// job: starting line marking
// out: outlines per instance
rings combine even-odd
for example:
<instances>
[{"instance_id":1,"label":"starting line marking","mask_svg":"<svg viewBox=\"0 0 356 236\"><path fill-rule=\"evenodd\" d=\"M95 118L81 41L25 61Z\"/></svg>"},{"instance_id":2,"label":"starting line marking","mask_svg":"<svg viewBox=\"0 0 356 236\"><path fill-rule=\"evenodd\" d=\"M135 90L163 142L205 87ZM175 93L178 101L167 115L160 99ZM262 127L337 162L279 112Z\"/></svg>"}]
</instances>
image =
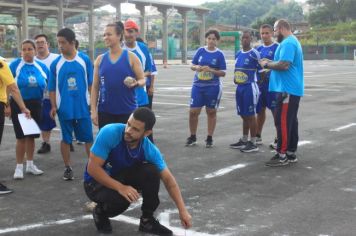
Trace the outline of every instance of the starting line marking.
<instances>
[{"instance_id":1,"label":"starting line marking","mask_svg":"<svg viewBox=\"0 0 356 236\"><path fill-rule=\"evenodd\" d=\"M209 174L207 174L203 177L194 178L196 179L194 180L207 179L213 178L215 177L219 177L229 173L235 170L235 169L239 169L244 168L248 165L246 164L235 164L237 165L230 166L216 171Z\"/></svg>"},{"instance_id":2,"label":"starting line marking","mask_svg":"<svg viewBox=\"0 0 356 236\"><path fill-rule=\"evenodd\" d=\"M67 219L55 221L49 221L38 223L25 225L21 226L2 229L0 229L0 234L10 233L15 232L21 232L29 230L43 228L52 226L61 225L72 223L79 221L85 220L92 219L92 215L83 215L85 216L76 217L71 219ZM174 227L167 225L174 233L179 235L202 236L224 236L222 235L211 234L198 232L191 230L186 230L182 228ZM109 219L117 221L131 224L135 225L139 225L139 219L123 215L119 215L119 216Z\"/></svg>"},{"instance_id":3,"label":"starting line marking","mask_svg":"<svg viewBox=\"0 0 356 236\"><path fill-rule=\"evenodd\" d=\"M330 131L333 132L338 132L345 129L349 128L353 126L356 126L356 123L350 123L350 124L343 126L333 129L328 130Z\"/></svg>"}]
</instances>

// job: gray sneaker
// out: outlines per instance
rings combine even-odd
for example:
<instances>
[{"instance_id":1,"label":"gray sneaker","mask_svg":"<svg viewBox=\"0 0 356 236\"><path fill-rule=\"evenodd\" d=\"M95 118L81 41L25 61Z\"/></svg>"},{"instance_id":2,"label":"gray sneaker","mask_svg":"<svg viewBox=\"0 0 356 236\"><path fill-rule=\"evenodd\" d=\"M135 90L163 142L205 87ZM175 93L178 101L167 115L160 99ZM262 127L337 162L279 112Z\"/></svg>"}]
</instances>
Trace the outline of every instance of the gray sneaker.
<instances>
[{"instance_id":1,"label":"gray sneaker","mask_svg":"<svg viewBox=\"0 0 356 236\"><path fill-rule=\"evenodd\" d=\"M250 141L248 141L244 148L240 149L240 151L245 153L258 152L259 149L256 144L255 144Z\"/></svg>"},{"instance_id":2,"label":"gray sneaker","mask_svg":"<svg viewBox=\"0 0 356 236\"><path fill-rule=\"evenodd\" d=\"M247 144L249 142L245 142L241 140L243 139L238 139L240 140L236 143L230 144L230 148L236 149L240 149L244 148Z\"/></svg>"},{"instance_id":3,"label":"gray sneaker","mask_svg":"<svg viewBox=\"0 0 356 236\"><path fill-rule=\"evenodd\" d=\"M284 166L289 164L289 160L288 160L287 156L283 157L281 157L278 153L272 157L271 160L265 163L266 166L273 167Z\"/></svg>"},{"instance_id":4,"label":"gray sneaker","mask_svg":"<svg viewBox=\"0 0 356 236\"><path fill-rule=\"evenodd\" d=\"M65 171L64 172L63 179L66 180L72 180L74 179L73 172L72 168L70 167L66 167Z\"/></svg>"},{"instance_id":5,"label":"gray sneaker","mask_svg":"<svg viewBox=\"0 0 356 236\"><path fill-rule=\"evenodd\" d=\"M287 157L289 162L291 163L295 163L299 161L298 160L296 154L292 153L294 154L286 154Z\"/></svg>"}]
</instances>

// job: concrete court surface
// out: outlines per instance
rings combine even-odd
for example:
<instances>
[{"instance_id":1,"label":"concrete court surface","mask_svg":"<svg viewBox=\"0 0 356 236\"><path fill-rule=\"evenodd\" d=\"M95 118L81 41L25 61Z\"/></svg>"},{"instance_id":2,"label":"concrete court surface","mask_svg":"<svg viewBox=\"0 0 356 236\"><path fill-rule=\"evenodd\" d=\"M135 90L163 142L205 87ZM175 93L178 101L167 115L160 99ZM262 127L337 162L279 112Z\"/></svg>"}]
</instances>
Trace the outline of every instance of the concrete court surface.
<instances>
[{"instance_id":1,"label":"concrete court surface","mask_svg":"<svg viewBox=\"0 0 356 236\"><path fill-rule=\"evenodd\" d=\"M154 110L158 118L154 131L155 140L182 189L183 196L193 218L193 227L185 232L181 227L176 209L162 185L160 193L161 203L156 214L162 223L172 228L176 235L263 235L279 236L286 235L317 236L356 235L356 136L356 64L352 61L305 61L305 97L301 99L299 117L300 145L298 151L298 163L282 167L271 168L263 165L274 153L267 147L274 137L272 118L269 112L263 133L263 144L258 153L244 154L227 146L231 143L237 141L241 134L242 123L240 118L236 116L234 93L235 87L232 82L233 64L229 65L227 76L224 80L224 91L218 115L218 121L214 138L214 148L205 149L204 141L206 134L206 114L202 112L197 136L199 143L196 147L183 147L188 134L188 111L193 73L187 65L170 65L166 70L159 66L159 74L154 101ZM44 155L35 154L35 163L46 172L40 177L26 175L24 180L16 181L12 179L15 163L15 139L10 120L6 120L6 124L1 151L0 179L16 192L0 197L0 235L98 235L90 215L83 208L87 199L82 188L82 174L86 159L83 146L75 145L75 151L72 156L75 180L67 182L62 180L63 164L59 150L60 132L54 130L52 138L52 153ZM135 204L121 216L112 220L113 235L144 235L137 231L140 214L140 204ZM36 140L36 150L40 144L40 140Z\"/></svg>"}]
</instances>

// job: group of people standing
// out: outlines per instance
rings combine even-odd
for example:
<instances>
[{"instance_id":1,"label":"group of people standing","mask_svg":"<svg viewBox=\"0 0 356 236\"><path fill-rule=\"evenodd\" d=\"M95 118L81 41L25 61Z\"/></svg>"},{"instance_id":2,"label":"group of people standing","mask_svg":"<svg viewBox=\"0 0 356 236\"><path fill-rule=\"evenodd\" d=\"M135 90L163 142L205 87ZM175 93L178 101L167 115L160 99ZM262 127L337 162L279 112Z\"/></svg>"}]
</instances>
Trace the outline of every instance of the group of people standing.
<instances>
[{"instance_id":1,"label":"group of people standing","mask_svg":"<svg viewBox=\"0 0 356 236\"><path fill-rule=\"evenodd\" d=\"M230 144L230 147L246 153L257 152L262 141L261 135L266 117L266 108L271 110L275 124L276 136L274 142L269 146L277 151L276 155L272 157L270 161L266 162L266 166L280 166L297 162L296 154L298 142L298 120L297 116L300 99L304 95L303 59L302 48L297 38L292 34L290 25L285 19L279 19L273 26L265 24L260 27L260 33L263 44L256 48L252 48L252 34L248 31L243 32L241 38L242 49L238 51L235 57L234 82L237 86L235 95L236 101L237 113L242 119L242 135L236 143ZM216 112L221 98L222 88L220 77L226 76L226 63L223 52L216 47L220 37L218 30L209 30L205 35L207 46L199 48L193 58L191 68L195 73L191 94L191 100L189 118L190 135L186 142L186 146L194 146L197 141L196 135L199 115L203 106L206 108L208 128L208 134L205 142L208 149L214 144L212 138L216 124ZM276 38L278 42L273 42L273 33Z\"/></svg>"},{"instance_id":2,"label":"group of people standing","mask_svg":"<svg viewBox=\"0 0 356 236\"><path fill-rule=\"evenodd\" d=\"M70 146L73 140L73 132L76 139L85 143L85 148L89 158L84 172L84 189L89 199L96 203L93 212L94 223L99 232L110 233L112 229L109 218L121 214L142 195L143 199L139 230L158 235L172 235L172 231L159 223L153 215L159 204L158 192L161 179L177 207L182 225L186 228L191 227L191 217L186 208L177 182L169 170L159 149L154 145L152 131L155 121L155 116L151 109L154 87L155 63L146 45L138 41L139 27L134 21L128 19L125 23L119 22L108 24L105 28L103 38L109 51L98 56L93 65L87 55L77 50L77 43L74 32L68 28L62 29L56 34L60 55L50 53L48 49L48 38L43 34L36 36L34 41L25 39L22 44L21 57L12 62L9 69L4 61L0 61L1 78L0 89L0 134L2 134L5 115L11 115L17 141L15 179L23 179L24 160L26 155L26 172L36 175L44 174L33 162L34 141L39 135L24 135L18 121L18 114L23 113L40 124L43 141L39 154L50 151L50 133L55 125L54 118L58 116L62 137L60 148L65 167L63 179L70 180L74 178L70 156ZM276 128L276 155L265 165L272 166L280 166L297 161L298 125L297 115L300 98L304 93L303 72L303 58L300 45L296 37L292 35L289 23L284 20L278 20L273 27L269 25L262 25L260 29L263 45L255 49L251 47L252 36L250 32L243 32L241 40L242 48L236 55L235 61L234 82L236 86L236 99L237 113L242 119L242 138L229 146L248 153L258 151L258 144L262 143L261 135L264 122L266 106L272 111ZM207 46L198 49L192 61L191 69L195 72L191 94L189 118L190 135L185 146L194 146L198 140L196 135L199 115L204 105L208 118L208 134L205 141L207 149L213 146L213 135L216 124L216 114L221 99L222 89L220 78L226 76L226 62L223 52L216 47L221 35L217 30L210 30L205 34ZM100 128L98 134L94 141L92 130L92 123ZM0 184L1 193L12 192L5 186ZM274 43L272 39L273 31L279 43ZM7 98L6 89L11 95L11 100Z\"/></svg>"}]
</instances>

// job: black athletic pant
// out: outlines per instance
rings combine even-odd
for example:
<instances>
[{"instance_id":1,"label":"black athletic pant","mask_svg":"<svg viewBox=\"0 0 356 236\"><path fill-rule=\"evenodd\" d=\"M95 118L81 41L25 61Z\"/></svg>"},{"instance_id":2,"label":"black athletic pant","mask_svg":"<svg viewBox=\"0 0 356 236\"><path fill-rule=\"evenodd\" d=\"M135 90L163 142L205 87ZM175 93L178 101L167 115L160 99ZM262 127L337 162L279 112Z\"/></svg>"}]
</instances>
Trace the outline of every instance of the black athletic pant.
<instances>
[{"instance_id":1,"label":"black athletic pant","mask_svg":"<svg viewBox=\"0 0 356 236\"><path fill-rule=\"evenodd\" d=\"M118 115L102 112L98 112L98 121L99 129L100 129L106 125L109 124L117 123L121 123L126 124L131 114L122 114Z\"/></svg>"},{"instance_id":2,"label":"black athletic pant","mask_svg":"<svg viewBox=\"0 0 356 236\"><path fill-rule=\"evenodd\" d=\"M4 110L5 108L5 104L2 102L0 102L0 145L1 143L2 137L4 128L5 116Z\"/></svg>"},{"instance_id":3,"label":"black athletic pant","mask_svg":"<svg viewBox=\"0 0 356 236\"><path fill-rule=\"evenodd\" d=\"M155 211L160 203L158 195L160 183L160 177L157 168L151 164L146 163L144 164L140 164L123 170L113 178L119 181L123 184L132 186L142 194L143 202L141 209L144 216L153 216L154 211ZM108 217L114 217L124 212L129 207L130 203L121 195L118 192L101 185L94 180L89 182L84 182L84 188L89 199L97 203L101 213Z\"/></svg>"},{"instance_id":4,"label":"black athletic pant","mask_svg":"<svg viewBox=\"0 0 356 236\"><path fill-rule=\"evenodd\" d=\"M284 155L287 151L292 152L296 152L298 144L299 139L298 130L298 120L297 115L299 107L300 97L285 93L278 93L277 96L277 104L275 112L275 124L277 128L278 143L277 144L277 152Z\"/></svg>"}]
</instances>

